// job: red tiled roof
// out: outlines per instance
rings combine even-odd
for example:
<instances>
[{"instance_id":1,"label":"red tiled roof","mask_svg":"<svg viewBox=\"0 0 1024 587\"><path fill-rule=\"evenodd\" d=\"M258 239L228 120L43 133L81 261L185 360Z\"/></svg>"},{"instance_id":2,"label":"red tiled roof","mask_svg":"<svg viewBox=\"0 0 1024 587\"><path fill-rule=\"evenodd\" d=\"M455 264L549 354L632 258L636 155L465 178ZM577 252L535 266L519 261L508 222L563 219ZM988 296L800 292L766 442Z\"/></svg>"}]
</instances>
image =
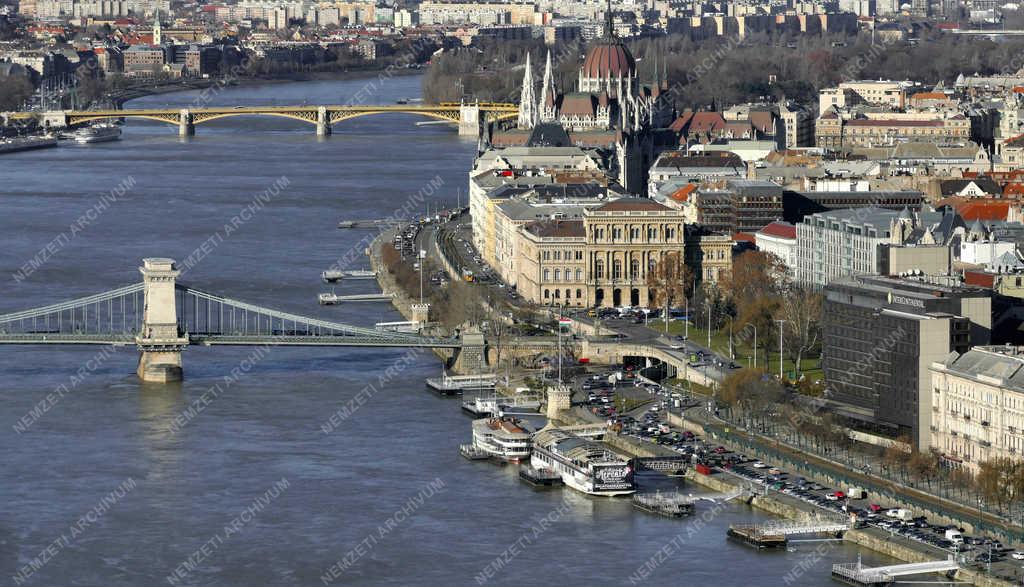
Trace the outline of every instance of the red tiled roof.
<instances>
[{"instance_id":1,"label":"red tiled roof","mask_svg":"<svg viewBox=\"0 0 1024 587\"><path fill-rule=\"evenodd\" d=\"M779 238L794 239L796 238L796 229L795 225L785 222L773 222L760 230L757 234L779 237Z\"/></svg>"},{"instance_id":2,"label":"red tiled roof","mask_svg":"<svg viewBox=\"0 0 1024 587\"><path fill-rule=\"evenodd\" d=\"M668 197L678 202L687 202L690 196L697 188L696 184L687 184L677 190Z\"/></svg>"},{"instance_id":3,"label":"red tiled roof","mask_svg":"<svg viewBox=\"0 0 1024 587\"><path fill-rule=\"evenodd\" d=\"M1004 196L1015 196L1024 195L1024 183L1018 182L1009 182L1004 186L1003 193Z\"/></svg>"},{"instance_id":4,"label":"red tiled roof","mask_svg":"<svg viewBox=\"0 0 1024 587\"><path fill-rule=\"evenodd\" d=\"M986 272L969 270L964 270L964 281L965 285L979 286L981 287L992 288L994 284L994 275Z\"/></svg>"},{"instance_id":5,"label":"red tiled roof","mask_svg":"<svg viewBox=\"0 0 1024 587\"><path fill-rule=\"evenodd\" d=\"M982 220L983 221L1006 220L1009 212L1010 202L992 201L976 201L967 202L958 207L957 210L961 217L966 221Z\"/></svg>"},{"instance_id":6,"label":"red tiled roof","mask_svg":"<svg viewBox=\"0 0 1024 587\"><path fill-rule=\"evenodd\" d=\"M949 98L943 93L939 92L920 92L915 94L909 98L913 101L922 100L945 100Z\"/></svg>"},{"instance_id":7,"label":"red tiled roof","mask_svg":"<svg viewBox=\"0 0 1024 587\"><path fill-rule=\"evenodd\" d=\"M753 244L756 244L756 238L754 234L743 232L737 232L732 235L732 240L735 242L745 242Z\"/></svg>"}]
</instances>

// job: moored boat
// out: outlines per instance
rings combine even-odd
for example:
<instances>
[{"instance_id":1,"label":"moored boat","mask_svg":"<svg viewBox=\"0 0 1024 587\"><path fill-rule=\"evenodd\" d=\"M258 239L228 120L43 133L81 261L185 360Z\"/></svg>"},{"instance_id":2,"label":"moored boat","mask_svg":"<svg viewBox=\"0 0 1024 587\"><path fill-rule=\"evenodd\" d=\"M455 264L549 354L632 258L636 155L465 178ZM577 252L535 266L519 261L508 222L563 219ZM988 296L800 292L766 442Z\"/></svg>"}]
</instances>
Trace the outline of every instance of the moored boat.
<instances>
[{"instance_id":1,"label":"moored boat","mask_svg":"<svg viewBox=\"0 0 1024 587\"><path fill-rule=\"evenodd\" d=\"M76 143L83 144L87 144L111 141L120 140L122 131L118 125L112 124L98 124L79 130L74 133L74 139Z\"/></svg>"},{"instance_id":2,"label":"moored boat","mask_svg":"<svg viewBox=\"0 0 1024 587\"><path fill-rule=\"evenodd\" d=\"M556 428L547 428L537 433L533 440L533 450L530 463L534 469L550 469L560 474L564 484L578 491L591 495L611 496L632 494L636 491L633 479L633 471L629 463L605 448L602 444L576 436L567 431Z\"/></svg>"},{"instance_id":3,"label":"moored boat","mask_svg":"<svg viewBox=\"0 0 1024 587\"><path fill-rule=\"evenodd\" d=\"M475 420L472 425L473 435L473 447L503 461L518 463L529 458L532 447L532 432L526 423L521 420L510 417L494 417Z\"/></svg>"}]
</instances>

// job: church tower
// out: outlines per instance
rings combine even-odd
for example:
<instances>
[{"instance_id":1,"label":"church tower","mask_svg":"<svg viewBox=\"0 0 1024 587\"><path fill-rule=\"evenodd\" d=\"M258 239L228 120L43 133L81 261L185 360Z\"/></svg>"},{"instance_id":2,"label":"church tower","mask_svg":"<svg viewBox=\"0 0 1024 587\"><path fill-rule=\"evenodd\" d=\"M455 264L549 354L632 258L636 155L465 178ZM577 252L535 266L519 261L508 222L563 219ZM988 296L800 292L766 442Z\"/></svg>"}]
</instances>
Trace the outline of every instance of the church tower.
<instances>
[{"instance_id":1,"label":"church tower","mask_svg":"<svg viewBox=\"0 0 1024 587\"><path fill-rule=\"evenodd\" d=\"M158 46L162 45L162 34L161 29L159 9L156 9L154 17L154 21L152 33L153 41L153 45Z\"/></svg>"},{"instance_id":2,"label":"church tower","mask_svg":"<svg viewBox=\"0 0 1024 587\"><path fill-rule=\"evenodd\" d=\"M519 107L518 124L519 128L533 128L536 124L538 120L537 103L534 93L534 83L532 75L532 69L529 52L527 54Z\"/></svg>"}]
</instances>

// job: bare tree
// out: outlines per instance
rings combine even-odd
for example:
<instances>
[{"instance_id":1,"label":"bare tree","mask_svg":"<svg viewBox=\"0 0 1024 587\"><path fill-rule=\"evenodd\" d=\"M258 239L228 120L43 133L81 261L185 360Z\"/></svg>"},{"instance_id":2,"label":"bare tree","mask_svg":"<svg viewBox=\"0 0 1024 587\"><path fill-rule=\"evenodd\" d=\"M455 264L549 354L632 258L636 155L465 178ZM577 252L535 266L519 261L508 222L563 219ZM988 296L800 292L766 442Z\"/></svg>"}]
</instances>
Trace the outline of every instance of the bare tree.
<instances>
[{"instance_id":1,"label":"bare tree","mask_svg":"<svg viewBox=\"0 0 1024 587\"><path fill-rule=\"evenodd\" d=\"M647 273L647 284L652 293L652 303L656 305L678 305L690 294L694 283L694 277L691 268L686 264L681 252L670 252Z\"/></svg>"},{"instance_id":2,"label":"bare tree","mask_svg":"<svg viewBox=\"0 0 1024 587\"><path fill-rule=\"evenodd\" d=\"M780 296L777 314L778 319L784 320L785 330L784 342L785 350L789 356L794 362L798 380L801 370L802 359L818 346L821 332L820 323L822 315L823 295L808 288L794 285L788 288L786 295Z\"/></svg>"}]
</instances>

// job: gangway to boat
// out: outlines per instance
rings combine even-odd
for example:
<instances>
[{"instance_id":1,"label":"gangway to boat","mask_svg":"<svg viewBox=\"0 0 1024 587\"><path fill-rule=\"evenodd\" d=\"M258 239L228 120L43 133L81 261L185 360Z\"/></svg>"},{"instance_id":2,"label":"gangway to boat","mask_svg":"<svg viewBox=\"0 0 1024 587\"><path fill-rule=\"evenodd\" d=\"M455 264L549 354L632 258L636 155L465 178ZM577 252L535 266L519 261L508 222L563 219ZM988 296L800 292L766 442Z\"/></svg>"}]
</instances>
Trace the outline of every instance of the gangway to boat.
<instances>
[{"instance_id":1,"label":"gangway to boat","mask_svg":"<svg viewBox=\"0 0 1024 587\"><path fill-rule=\"evenodd\" d=\"M681 456L642 457L632 458L635 468L663 472L677 471L686 467L691 461L689 457Z\"/></svg>"},{"instance_id":2,"label":"gangway to boat","mask_svg":"<svg viewBox=\"0 0 1024 587\"><path fill-rule=\"evenodd\" d=\"M691 495L695 501L709 501L713 503L724 503L743 496L747 494L748 492L740 487L729 492L723 493L701 494Z\"/></svg>"},{"instance_id":3,"label":"gangway to boat","mask_svg":"<svg viewBox=\"0 0 1024 587\"><path fill-rule=\"evenodd\" d=\"M354 270L338 270L330 269L321 272L321 279L325 282L331 283L343 280L350 280L357 279L361 280L368 279L376 279L376 272L369 270L364 270L360 269Z\"/></svg>"},{"instance_id":4,"label":"gangway to boat","mask_svg":"<svg viewBox=\"0 0 1024 587\"><path fill-rule=\"evenodd\" d=\"M576 425L562 426L557 429L566 431L578 437L591 438L603 437L608 431L607 425L603 424L580 424Z\"/></svg>"},{"instance_id":5,"label":"gangway to boat","mask_svg":"<svg viewBox=\"0 0 1024 587\"><path fill-rule=\"evenodd\" d=\"M850 522L826 519L804 519L800 520L770 521L764 524L757 525L757 529L762 533L788 536L792 535L805 534L837 533L844 532L850 528Z\"/></svg>"},{"instance_id":6,"label":"gangway to boat","mask_svg":"<svg viewBox=\"0 0 1024 587\"><path fill-rule=\"evenodd\" d=\"M951 556L950 559L874 567L865 567L859 559L856 563L841 563L833 565L832 574L837 579L858 585L887 585L893 583L896 578L911 575L948 572L958 570L959 566Z\"/></svg>"},{"instance_id":7,"label":"gangway to boat","mask_svg":"<svg viewBox=\"0 0 1024 587\"><path fill-rule=\"evenodd\" d=\"M395 295L385 293L375 294L362 294L340 295L329 293L323 293L316 296L316 300L322 305L332 305L348 301L390 301Z\"/></svg>"}]
</instances>

